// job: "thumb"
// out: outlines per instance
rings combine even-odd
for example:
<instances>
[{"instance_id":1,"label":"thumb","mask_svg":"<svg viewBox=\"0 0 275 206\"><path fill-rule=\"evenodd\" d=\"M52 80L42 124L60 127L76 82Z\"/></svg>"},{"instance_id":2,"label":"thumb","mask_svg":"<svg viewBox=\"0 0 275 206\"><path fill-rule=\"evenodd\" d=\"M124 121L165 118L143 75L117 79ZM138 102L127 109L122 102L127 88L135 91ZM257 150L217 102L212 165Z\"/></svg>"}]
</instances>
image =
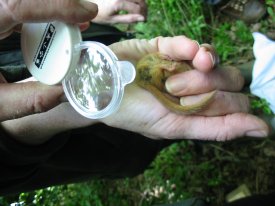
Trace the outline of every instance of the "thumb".
<instances>
[{"instance_id":1,"label":"thumb","mask_svg":"<svg viewBox=\"0 0 275 206\"><path fill-rule=\"evenodd\" d=\"M97 5L88 1L84 0L31 0L27 1L17 1L17 7L13 13L19 18L17 19L21 21L20 23L27 21L35 21L56 20L60 20L73 23L78 23L91 20L93 18L97 15Z\"/></svg>"},{"instance_id":2,"label":"thumb","mask_svg":"<svg viewBox=\"0 0 275 206\"><path fill-rule=\"evenodd\" d=\"M15 25L26 22L42 22L56 20L64 21L70 23L79 23L91 20L93 18L97 15L97 5L86 0L25 0L21 1L17 0L5 1L0 0L1 5L0 12L3 17L0 21L0 28L5 25L9 25L11 29ZM9 28L2 28L7 30Z\"/></svg>"},{"instance_id":3,"label":"thumb","mask_svg":"<svg viewBox=\"0 0 275 206\"><path fill-rule=\"evenodd\" d=\"M156 44L144 39L140 40L141 39L133 39L129 40L125 40L120 42L114 43L109 46L111 50L115 53L118 58L122 60L126 60L130 61L134 64L135 64L144 56L149 53L156 52L158 48L157 48Z\"/></svg>"},{"instance_id":4,"label":"thumb","mask_svg":"<svg viewBox=\"0 0 275 206\"><path fill-rule=\"evenodd\" d=\"M110 20L112 24L113 23L133 23L145 21L145 17L143 15L137 14L119 14L117 15L113 15Z\"/></svg>"},{"instance_id":5,"label":"thumb","mask_svg":"<svg viewBox=\"0 0 275 206\"><path fill-rule=\"evenodd\" d=\"M4 83L0 84L0 94L1 98L0 103L0 121L4 121L7 120L21 117L36 113L44 112L47 111L61 103L63 95L63 90L61 85L50 86L42 84L38 82L28 82L24 83Z\"/></svg>"}]
</instances>

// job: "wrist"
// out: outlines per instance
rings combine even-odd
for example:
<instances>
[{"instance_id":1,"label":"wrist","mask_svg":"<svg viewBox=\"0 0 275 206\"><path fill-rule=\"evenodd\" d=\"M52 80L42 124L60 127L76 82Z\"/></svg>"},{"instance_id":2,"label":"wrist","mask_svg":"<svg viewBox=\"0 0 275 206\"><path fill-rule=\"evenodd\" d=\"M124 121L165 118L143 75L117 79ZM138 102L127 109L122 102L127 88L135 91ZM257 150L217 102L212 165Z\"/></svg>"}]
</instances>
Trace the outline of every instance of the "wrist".
<instances>
[{"instance_id":1,"label":"wrist","mask_svg":"<svg viewBox=\"0 0 275 206\"><path fill-rule=\"evenodd\" d=\"M83 127L90 126L101 122L99 120L89 119L86 118L77 113L68 103L64 103L60 105L47 112L27 116L22 118L10 120L1 123L3 130L13 138L21 142L32 145L37 144L43 143L47 141L57 134L71 130Z\"/></svg>"}]
</instances>

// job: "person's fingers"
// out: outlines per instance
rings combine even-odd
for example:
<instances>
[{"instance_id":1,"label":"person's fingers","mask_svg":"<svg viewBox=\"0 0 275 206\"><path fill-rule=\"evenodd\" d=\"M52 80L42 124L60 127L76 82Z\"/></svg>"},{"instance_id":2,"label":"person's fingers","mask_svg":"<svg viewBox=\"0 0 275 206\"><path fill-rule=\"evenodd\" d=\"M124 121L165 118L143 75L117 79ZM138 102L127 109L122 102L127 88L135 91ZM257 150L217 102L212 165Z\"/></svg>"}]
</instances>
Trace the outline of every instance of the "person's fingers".
<instances>
[{"instance_id":1,"label":"person's fingers","mask_svg":"<svg viewBox=\"0 0 275 206\"><path fill-rule=\"evenodd\" d=\"M37 22L57 20L64 21L70 23L78 23L88 21L95 17L97 14L97 5L86 0L32 0L26 1L12 0L10 1L1 1L1 7L0 11L4 13L8 16L0 20L0 28L5 31L5 26L10 29L16 25L25 22Z\"/></svg>"},{"instance_id":2,"label":"person's fingers","mask_svg":"<svg viewBox=\"0 0 275 206\"><path fill-rule=\"evenodd\" d=\"M239 70L234 67L228 67L224 68L216 69L209 73L204 73L197 70L192 70L178 74L172 76L167 79L166 84L166 89L173 95L177 96L181 96L199 94L215 90L219 90L236 92L241 90L244 84L244 79L241 74Z\"/></svg>"},{"instance_id":3,"label":"person's fingers","mask_svg":"<svg viewBox=\"0 0 275 206\"><path fill-rule=\"evenodd\" d=\"M17 25L8 31L3 33L0 32L0 40L5 38L9 36L14 32L16 32L20 33L22 28L22 24L19 24ZM84 31L89 28L90 24L89 20L88 22L78 23L78 25L81 31Z\"/></svg>"},{"instance_id":4,"label":"person's fingers","mask_svg":"<svg viewBox=\"0 0 275 206\"><path fill-rule=\"evenodd\" d=\"M15 26L7 31L3 32L0 31L0 40L4 39L9 36L14 32L20 32L22 28L22 24L19 24ZM1 26L0 24L0 28L1 30Z\"/></svg>"},{"instance_id":5,"label":"person's fingers","mask_svg":"<svg viewBox=\"0 0 275 206\"><path fill-rule=\"evenodd\" d=\"M129 0L127 1L133 2L139 4L145 4L145 0Z\"/></svg>"},{"instance_id":6,"label":"person's fingers","mask_svg":"<svg viewBox=\"0 0 275 206\"><path fill-rule=\"evenodd\" d=\"M212 70L216 65L217 64L219 59L212 45L206 44L199 45L197 41L192 40L184 36L178 36L176 37L165 37L167 38L160 37L157 39L157 43L159 50L159 52L163 53L167 55L173 59L178 61L182 61L185 60L191 63L192 66L196 69L203 72L207 72L212 71Z\"/></svg>"},{"instance_id":7,"label":"person's fingers","mask_svg":"<svg viewBox=\"0 0 275 206\"><path fill-rule=\"evenodd\" d=\"M139 14L141 14L146 20L147 14L147 6L145 0L127 0L127 1L136 3L137 4L141 7L140 8Z\"/></svg>"},{"instance_id":8,"label":"person's fingers","mask_svg":"<svg viewBox=\"0 0 275 206\"><path fill-rule=\"evenodd\" d=\"M72 23L78 23L88 21L95 17L97 14L98 9L96 4L90 2L85 0L46 0L48 1L42 0L33 0L31 1L18 1L21 3L15 7L18 8L14 10L15 19L18 19L21 24L21 22L30 21L60 20ZM30 11L30 7L36 8ZM45 5L46 4L47 8L46 10Z\"/></svg>"},{"instance_id":9,"label":"person's fingers","mask_svg":"<svg viewBox=\"0 0 275 206\"><path fill-rule=\"evenodd\" d=\"M242 113L229 114L229 115L214 117L192 116L186 116L185 121L185 126L186 128L183 136L190 137L193 139L207 140L220 141L225 141L234 139L238 137L250 136L251 137L265 137L269 134L269 129L266 123L262 120L253 115Z\"/></svg>"},{"instance_id":10,"label":"person's fingers","mask_svg":"<svg viewBox=\"0 0 275 206\"><path fill-rule=\"evenodd\" d=\"M210 116L220 116L228 114L237 113L243 112L248 113L250 109L250 105L248 96L245 95L240 93L233 93L220 91L216 91L214 94L213 99L210 103L204 106L204 109L202 106L202 111L201 111L195 114L197 115ZM188 96L187 96L180 98L180 104L184 106L191 106L198 103L202 101L208 96L212 94L212 92L208 93L198 95Z\"/></svg>"},{"instance_id":11,"label":"person's fingers","mask_svg":"<svg viewBox=\"0 0 275 206\"><path fill-rule=\"evenodd\" d=\"M63 96L63 89L61 85L51 86L44 85L38 82L28 82L26 83L18 83L6 84L4 83L0 84L0 94L1 98L0 105L0 121L2 121L16 118L36 113L44 112L56 106L61 103Z\"/></svg>"},{"instance_id":12,"label":"person's fingers","mask_svg":"<svg viewBox=\"0 0 275 206\"><path fill-rule=\"evenodd\" d=\"M141 7L141 14L145 17L145 21L147 19L147 15L148 11L146 2L144 1L146 0L139 0L139 2L138 2Z\"/></svg>"},{"instance_id":13,"label":"person's fingers","mask_svg":"<svg viewBox=\"0 0 275 206\"><path fill-rule=\"evenodd\" d=\"M140 14L141 12L141 6L139 4L131 2L126 0L122 0L117 6L117 10L120 11L126 11L133 14Z\"/></svg>"},{"instance_id":14,"label":"person's fingers","mask_svg":"<svg viewBox=\"0 0 275 206\"><path fill-rule=\"evenodd\" d=\"M192 61L196 55L200 48L197 42L188 38L184 36L178 36L174 37L159 37L149 40L150 41L144 40L139 40L135 39L116 43L109 47L117 54L119 59L127 59L131 61L135 64L140 59L144 56L149 53L155 52L159 52L164 54L168 56L172 59L177 61L181 61L185 60L188 61ZM201 52L207 54L206 61L208 62L212 62L210 55L205 52ZM210 70L213 68L213 64L208 64L208 68L203 67L204 70ZM204 60L201 63L202 66L204 64ZM195 68L199 70L201 68ZM127 52L124 51L127 50Z\"/></svg>"},{"instance_id":15,"label":"person's fingers","mask_svg":"<svg viewBox=\"0 0 275 206\"><path fill-rule=\"evenodd\" d=\"M139 14L123 14L125 15L119 14L121 15L116 15L112 16L112 19L111 17L110 22L114 24L117 23L131 23L143 21L145 20L144 16L143 16Z\"/></svg>"},{"instance_id":16,"label":"person's fingers","mask_svg":"<svg viewBox=\"0 0 275 206\"><path fill-rule=\"evenodd\" d=\"M178 119L172 123L170 127L177 128L172 131L170 129L166 129L162 131L161 136L168 139L184 139L184 138L201 140L222 141L226 141L235 139L239 137L267 137L270 131L268 125L264 121L253 115L244 113L237 113L214 117L196 116L182 116L180 119L176 114L172 114L162 119L149 130L154 131L158 131L160 127L164 127L170 119Z\"/></svg>"},{"instance_id":17,"label":"person's fingers","mask_svg":"<svg viewBox=\"0 0 275 206\"><path fill-rule=\"evenodd\" d=\"M7 83L7 81L4 76L3 76L1 72L0 73L0 84L3 83Z\"/></svg>"},{"instance_id":18,"label":"person's fingers","mask_svg":"<svg viewBox=\"0 0 275 206\"><path fill-rule=\"evenodd\" d=\"M80 30L80 31L84 31L88 29L90 25L90 24L89 20L88 22L79 23L78 26Z\"/></svg>"},{"instance_id":19,"label":"person's fingers","mask_svg":"<svg viewBox=\"0 0 275 206\"><path fill-rule=\"evenodd\" d=\"M9 30L4 32L0 32L0 40L4 39L9 36L13 33L13 30L11 29Z\"/></svg>"},{"instance_id":20,"label":"person's fingers","mask_svg":"<svg viewBox=\"0 0 275 206\"><path fill-rule=\"evenodd\" d=\"M178 36L174 37L159 37L155 39L152 40L157 42L155 42L157 48L159 52L169 56L172 59L177 61L188 60L193 60L193 59L198 51L199 50L199 46L196 41L194 41L184 36Z\"/></svg>"},{"instance_id":21,"label":"person's fingers","mask_svg":"<svg viewBox=\"0 0 275 206\"><path fill-rule=\"evenodd\" d=\"M157 44L156 46L156 41L150 41L143 39L144 40L136 39L132 39L130 40L126 40L112 44L109 46L110 48L116 55L120 60L126 60L130 61L134 64L135 64L144 56L149 53L156 52L158 51Z\"/></svg>"},{"instance_id":22,"label":"person's fingers","mask_svg":"<svg viewBox=\"0 0 275 206\"><path fill-rule=\"evenodd\" d=\"M192 62L193 67L203 72L207 72L212 71L212 67L213 69L219 62L219 58L213 46L212 46L208 44L201 44L199 49Z\"/></svg>"},{"instance_id":23,"label":"person's fingers","mask_svg":"<svg viewBox=\"0 0 275 206\"><path fill-rule=\"evenodd\" d=\"M136 39L128 40L113 44L109 46L116 54L121 60L126 59L130 60L135 63L148 53L159 52L164 54L168 56L172 59L180 61L185 60L192 60L196 54L199 49L199 46L197 42L190 39L184 36L178 36L174 37L159 37L149 40L140 40Z\"/></svg>"}]
</instances>

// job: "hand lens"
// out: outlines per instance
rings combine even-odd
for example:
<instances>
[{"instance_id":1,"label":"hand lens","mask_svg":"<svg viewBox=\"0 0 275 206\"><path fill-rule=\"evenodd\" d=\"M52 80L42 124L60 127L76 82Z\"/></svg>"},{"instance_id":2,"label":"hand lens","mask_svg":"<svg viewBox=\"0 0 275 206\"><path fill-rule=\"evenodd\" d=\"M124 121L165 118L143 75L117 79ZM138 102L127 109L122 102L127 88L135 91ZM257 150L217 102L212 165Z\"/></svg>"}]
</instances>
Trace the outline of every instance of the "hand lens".
<instances>
[{"instance_id":1,"label":"hand lens","mask_svg":"<svg viewBox=\"0 0 275 206\"><path fill-rule=\"evenodd\" d=\"M28 23L23 25L21 39L21 44L24 60L31 74L39 81L48 85L52 85L62 83L65 94L70 103L74 108L78 112L85 117L93 119L103 118L113 113L119 108L123 95L125 86L133 81L135 77L135 68L129 61L119 61L115 54L106 46L98 42L92 41L82 41L81 34L77 25L66 24L62 22L51 22L49 23Z\"/></svg>"}]
</instances>

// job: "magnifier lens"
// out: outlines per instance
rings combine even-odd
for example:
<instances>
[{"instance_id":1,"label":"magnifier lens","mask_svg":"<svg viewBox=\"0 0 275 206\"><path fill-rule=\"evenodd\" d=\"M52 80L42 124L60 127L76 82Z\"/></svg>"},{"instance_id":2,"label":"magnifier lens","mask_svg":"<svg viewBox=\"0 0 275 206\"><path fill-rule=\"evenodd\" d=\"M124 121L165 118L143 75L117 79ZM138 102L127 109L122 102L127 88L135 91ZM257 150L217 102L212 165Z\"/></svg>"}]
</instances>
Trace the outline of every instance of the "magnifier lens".
<instances>
[{"instance_id":1,"label":"magnifier lens","mask_svg":"<svg viewBox=\"0 0 275 206\"><path fill-rule=\"evenodd\" d=\"M112 65L110 65L110 58L107 60L108 57L104 57L103 54L93 48L82 48L80 55L80 59L76 69L71 71L66 79L71 87L72 94L75 98L75 101L85 109L94 112L102 110L107 107L110 103L114 94L114 86L116 82L116 75L112 71Z\"/></svg>"},{"instance_id":2,"label":"magnifier lens","mask_svg":"<svg viewBox=\"0 0 275 206\"><path fill-rule=\"evenodd\" d=\"M76 51L80 52L80 55L78 63L75 69L72 69L63 81L63 85L65 93L72 106L81 114L89 118L102 118L116 111L121 101L124 90L124 86L122 79L123 75L120 71L120 62L109 48L102 44L97 42L83 42L76 46ZM125 66L124 69L128 69Z\"/></svg>"}]
</instances>

